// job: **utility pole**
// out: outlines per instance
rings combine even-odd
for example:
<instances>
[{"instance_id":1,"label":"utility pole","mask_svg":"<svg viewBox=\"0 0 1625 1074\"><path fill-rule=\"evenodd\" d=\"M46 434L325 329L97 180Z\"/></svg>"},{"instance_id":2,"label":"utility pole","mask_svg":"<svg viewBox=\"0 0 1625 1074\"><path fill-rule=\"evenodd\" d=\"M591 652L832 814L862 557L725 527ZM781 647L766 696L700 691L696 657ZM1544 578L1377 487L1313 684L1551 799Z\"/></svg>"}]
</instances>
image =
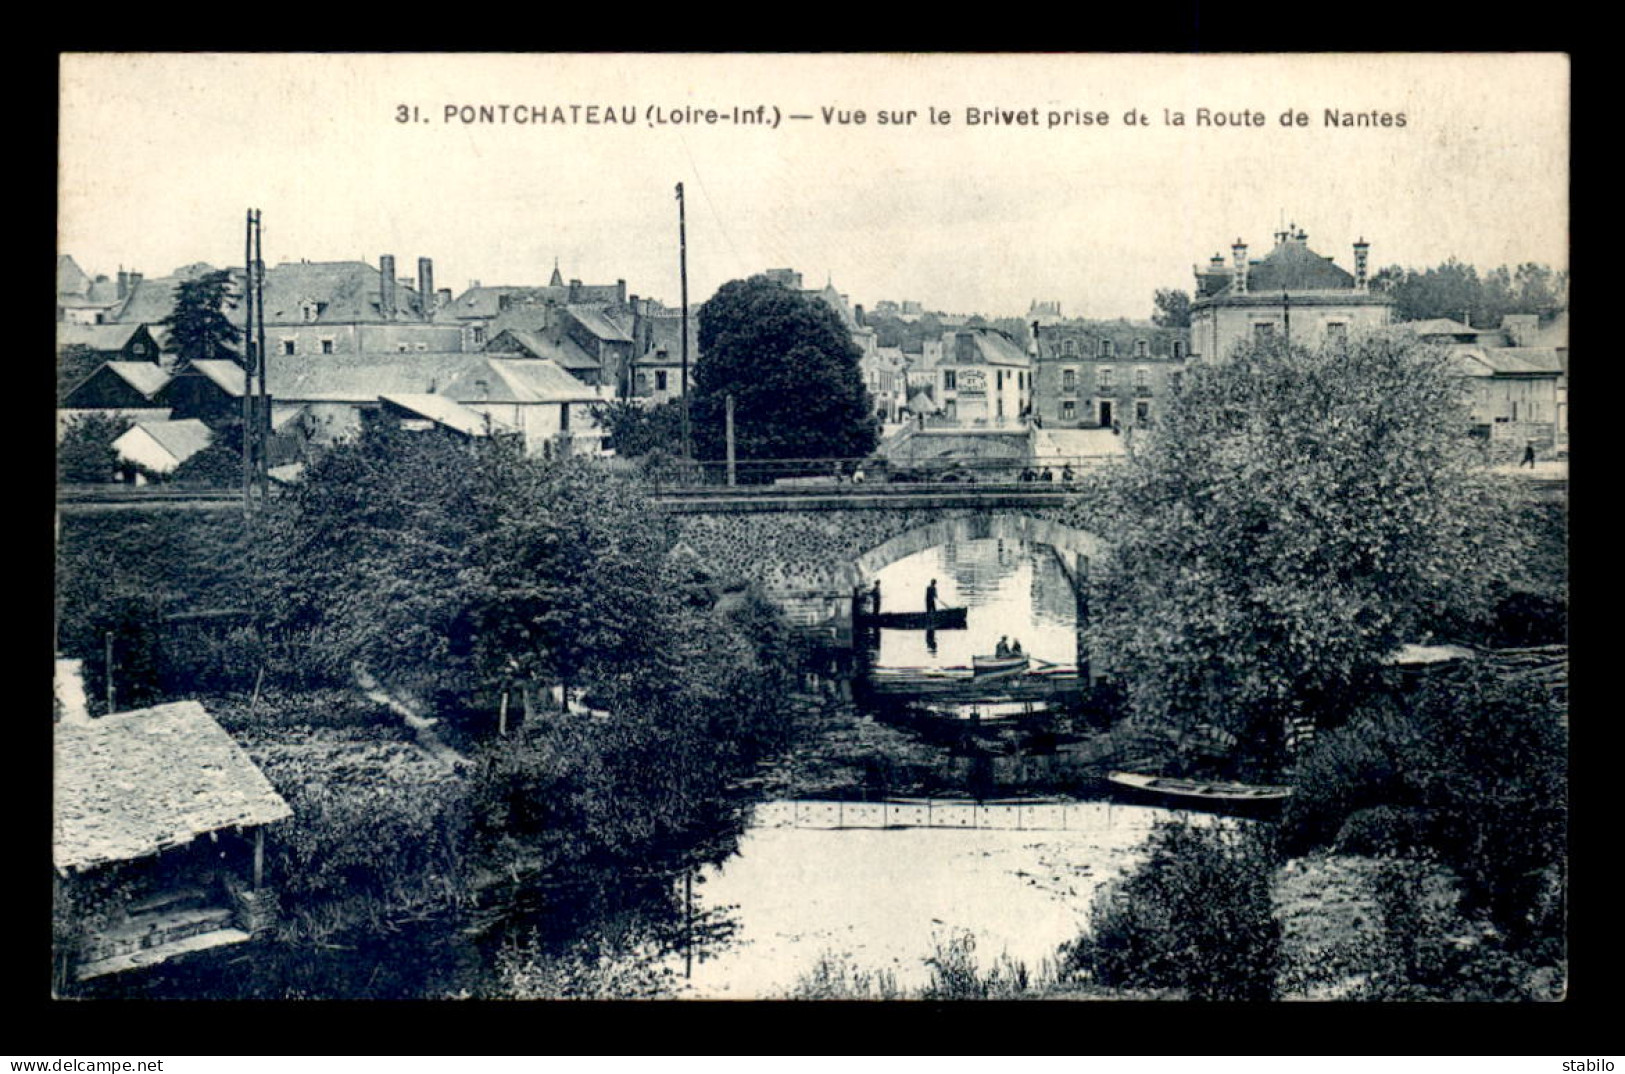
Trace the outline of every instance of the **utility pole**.
<instances>
[{"instance_id":1,"label":"utility pole","mask_svg":"<svg viewBox=\"0 0 1625 1074\"><path fill-rule=\"evenodd\" d=\"M106 691L107 715L111 715L114 711L115 698L113 660L113 646L114 636L113 632L106 632L104 642L104 656L106 676Z\"/></svg>"},{"instance_id":2,"label":"utility pole","mask_svg":"<svg viewBox=\"0 0 1625 1074\"><path fill-rule=\"evenodd\" d=\"M1290 351L1291 339L1290 304L1290 298L1287 292L1283 289L1284 323L1285 346Z\"/></svg>"},{"instance_id":3,"label":"utility pole","mask_svg":"<svg viewBox=\"0 0 1625 1074\"><path fill-rule=\"evenodd\" d=\"M682 316L681 321L681 358L680 387L682 396L681 415L682 448L685 459L693 459L691 436L689 400L689 341L688 323L689 313L686 262L686 216L683 183L676 184L676 194L679 210L680 264Z\"/></svg>"},{"instance_id":4,"label":"utility pole","mask_svg":"<svg viewBox=\"0 0 1625 1074\"><path fill-rule=\"evenodd\" d=\"M261 211L256 209L254 213L255 315L257 368L258 372L258 457L260 498L263 505L269 495L269 449L271 425L270 404L266 382L268 359L266 352L264 302L264 266L262 246L263 229Z\"/></svg>"},{"instance_id":5,"label":"utility pole","mask_svg":"<svg viewBox=\"0 0 1625 1074\"><path fill-rule=\"evenodd\" d=\"M245 356L245 390L243 395L242 408L243 505L245 514L250 510L255 468L253 453L253 404L252 379L256 361L254 337L253 268L253 255L254 210L248 209L246 215L244 263L245 267L244 288L245 323L244 344Z\"/></svg>"}]
</instances>

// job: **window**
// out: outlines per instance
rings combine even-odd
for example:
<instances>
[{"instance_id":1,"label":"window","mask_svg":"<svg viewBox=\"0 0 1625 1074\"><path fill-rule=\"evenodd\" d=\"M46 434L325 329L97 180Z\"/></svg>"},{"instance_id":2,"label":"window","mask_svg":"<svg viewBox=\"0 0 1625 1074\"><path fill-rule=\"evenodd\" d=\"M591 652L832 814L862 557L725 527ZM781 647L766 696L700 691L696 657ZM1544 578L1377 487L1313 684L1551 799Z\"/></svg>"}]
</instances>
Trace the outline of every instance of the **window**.
<instances>
[{"instance_id":1,"label":"window","mask_svg":"<svg viewBox=\"0 0 1625 1074\"><path fill-rule=\"evenodd\" d=\"M1183 340L1174 340L1172 343L1172 356L1175 360L1184 358L1185 353L1185 344Z\"/></svg>"},{"instance_id":2,"label":"window","mask_svg":"<svg viewBox=\"0 0 1625 1074\"><path fill-rule=\"evenodd\" d=\"M326 354L330 354L334 353L334 340L330 338L325 338L320 341L321 353Z\"/></svg>"},{"instance_id":3,"label":"window","mask_svg":"<svg viewBox=\"0 0 1625 1074\"><path fill-rule=\"evenodd\" d=\"M281 341L282 347L282 354L290 356L296 354L296 341L292 339L284 339Z\"/></svg>"},{"instance_id":4,"label":"window","mask_svg":"<svg viewBox=\"0 0 1625 1074\"><path fill-rule=\"evenodd\" d=\"M1136 423L1142 425L1149 424L1150 418L1150 406L1148 402L1141 401L1136 403L1135 410Z\"/></svg>"},{"instance_id":5,"label":"window","mask_svg":"<svg viewBox=\"0 0 1625 1074\"><path fill-rule=\"evenodd\" d=\"M957 390L956 379L956 371L952 370L944 370L943 374L944 378L944 390Z\"/></svg>"},{"instance_id":6,"label":"window","mask_svg":"<svg viewBox=\"0 0 1625 1074\"><path fill-rule=\"evenodd\" d=\"M407 353L409 348L407 342L400 342L398 345L398 353Z\"/></svg>"},{"instance_id":7,"label":"window","mask_svg":"<svg viewBox=\"0 0 1625 1074\"><path fill-rule=\"evenodd\" d=\"M1076 416L1076 405L1074 401L1068 400L1062 403L1061 414L1063 420L1075 420Z\"/></svg>"},{"instance_id":8,"label":"window","mask_svg":"<svg viewBox=\"0 0 1625 1074\"><path fill-rule=\"evenodd\" d=\"M1075 355L1076 351L1076 342L1073 338L1068 338L1064 341L1063 350L1064 355L1069 356Z\"/></svg>"},{"instance_id":9,"label":"window","mask_svg":"<svg viewBox=\"0 0 1625 1074\"><path fill-rule=\"evenodd\" d=\"M1136 357L1143 358L1149 356L1149 341L1142 339L1135 342L1135 353Z\"/></svg>"},{"instance_id":10,"label":"window","mask_svg":"<svg viewBox=\"0 0 1625 1074\"><path fill-rule=\"evenodd\" d=\"M560 406L560 432L568 432L570 428L570 407L568 403L562 403Z\"/></svg>"},{"instance_id":11,"label":"window","mask_svg":"<svg viewBox=\"0 0 1625 1074\"><path fill-rule=\"evenodd\" d=\"M1097 377L1098 389L1103 392L1114 390L1114 370L1110 367L1102 367L1098 370Z\"/></svg>"},{"instance_id":12,"label":"window","mask_svg":"<svg viewBox=\"0 0 1625 1074\"><path fill-rule=\"evenodd\" d=\"M1076 391L1076 369L1064 369L1062 372L1062 391L1065 393L1072 393Z\"/></svg>"},{"instance_id":13,"label":"window","mask_svg":"<svg viewBox=\"0 0 1625 1074\"><path fill-rule=\"evenodd\" d=\"M1275 326L1273 323L1254 323L1254 341L1258 344L1264 344L1273 339Z\"/></svg>"},{"instance_id":14,"label":"window","mask_svg":"<svg viewBox=\"0 0 1625 1074\"><path fill-rule=\"evenodd\" d=\"M1346 346L1347 340L1347 324L1343 322L1327 322L1326 327L1326 338L1329 345L1336 347Z\"/></svg>"},{"instance_id":15,"label":"window","mask_svg":"<svg viewBox=\"0 0 1625 1074\"><path fill-rule=\"evenodd\" d=\"M1150 388L1150 370L1146 367L1136 367L1133 372L1133 379L1135 388L1140 389Z\"/></svg>"},{"instance_id":16,"label":"window","mask_svg":"<svg viewBox=\"0 0 1625 1074\"><path fill-rule=\"evenodd\" d=\"M483 345L486 339L486 330L484 326L474 326L471 330L471 340L474 345Z\"/></svg>"},{"instance_id":17,"label":"window","mask_svg":"<svg viewBox=\"0 0 1625 1074\"><path fill-rule=\"evenodd\" d=\"M1169 374L1169 378L1170 388L1174 391L1178 391L1182 384L1182 372L1176 371Z\"/></svg>"},{"instance_id":18,"label":"window","mask_svg":"<svg viewBox=\"0 0 1625 1074\"><path fill-rule=\"evenodd\" d=\"M662 392L666 391L668 387L668 375L667 371L661 370L655 371L655 389Z\"/></svg>"},{"instance_id":19,"label":"window","mask_svg":"<svg viewBox=\"0 0 1625 1074\"><path fill-rule=\"evenodd\" d=\"M949 399L944 401L944 413L947 418L954 419L957 417L957 401L954 399Z\"/></svg>"},{"instance_id":20,"label":"window","mask_svg":"<svg viewBox=\"0 0 1625 1074\"><path fill-rule=\"evenodd\" d=\"M1108 339L1103 339L1099 341L1099 353L1101 357L1112 357L1114 354L1114 344L1112 340Z\"/></svg>"}]
</instances>

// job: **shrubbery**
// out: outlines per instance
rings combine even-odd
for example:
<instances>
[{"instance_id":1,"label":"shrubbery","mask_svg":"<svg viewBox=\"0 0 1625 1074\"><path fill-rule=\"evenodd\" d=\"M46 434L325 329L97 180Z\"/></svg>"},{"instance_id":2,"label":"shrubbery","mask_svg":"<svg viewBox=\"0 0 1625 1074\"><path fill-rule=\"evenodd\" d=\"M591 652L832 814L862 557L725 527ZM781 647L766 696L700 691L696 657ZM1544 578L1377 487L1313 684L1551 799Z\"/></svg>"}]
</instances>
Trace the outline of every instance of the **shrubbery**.
<instances>
[{"instance_id":1,"label":"shrubbery","mask_svg":"<svg viewBox=\"0 0 1625 1074\"><path fill-rule=\"evenodd\" d=\"M1071 974L1111 988L1181 990L1191 1000L1266 1000L1274 998L1281 940L1271 896L1271 882L1279 858L1268 831L1254 827L1198 826L1187 819L1158 822L1149 840L1149 858L1127 875L1099 890L1091 907L1088 932L1070 949Z\"/></svg>"}]
</instances>

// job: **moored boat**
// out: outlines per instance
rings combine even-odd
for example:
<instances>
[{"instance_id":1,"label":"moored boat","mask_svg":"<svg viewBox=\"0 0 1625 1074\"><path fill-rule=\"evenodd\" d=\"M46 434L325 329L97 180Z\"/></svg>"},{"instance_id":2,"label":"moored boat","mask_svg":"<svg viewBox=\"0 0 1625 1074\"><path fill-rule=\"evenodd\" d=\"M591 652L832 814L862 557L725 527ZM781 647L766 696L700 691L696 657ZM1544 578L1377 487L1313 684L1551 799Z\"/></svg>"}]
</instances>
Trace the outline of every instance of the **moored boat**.
<instances>
[{"instance_id":1,"label":"moored boat","mask_svg":"<svg viewBox=\"0 0 1625 1074\"><path fill-rule=\"evenodd\" d=\"M1290 786L1249 784L1221 781L1178 778L1119 771L1108 772L1107 779L1112 783L1152 794L1190 801L1203 801L1216 804L1269 803L1282 801L1294 793Z\"/></svg>"}]
</instances>

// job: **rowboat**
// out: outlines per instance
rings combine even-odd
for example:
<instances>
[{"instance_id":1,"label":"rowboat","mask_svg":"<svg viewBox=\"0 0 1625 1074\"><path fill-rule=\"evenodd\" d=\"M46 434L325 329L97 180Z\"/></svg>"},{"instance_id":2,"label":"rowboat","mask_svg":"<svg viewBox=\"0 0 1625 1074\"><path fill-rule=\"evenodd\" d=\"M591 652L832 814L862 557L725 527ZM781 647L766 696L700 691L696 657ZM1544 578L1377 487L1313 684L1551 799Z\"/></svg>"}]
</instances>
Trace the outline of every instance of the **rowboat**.
<instances>
[{"instance_id":1,"label":"rowboat","mask_svg":"<svg viewBox=\"0 0 1625 1074\"><path fill-rule=\"evenodd\" d=\"M1022 655L1002 657L992 655L972 655L973 674L979 677L1000 674L1008 674L1023 671L1028 667L1029 659L1025 654Z\"/></svg>"},{"instance_id":2,"label":"rowboat","mask_svg":"<svg viewBox=\"0 0 1625 1074\"><path fill-rule=\"evenodd\" d=\"M1289 786L1247 784L1219 781L1209 781L1157 776L1131 772L1113 771L1106 776L1110 782L1141 791L1186 800L1231 804L1281 802L1294 792Z\"/></svg>"},{"instance_id":3,"label":"rowboat","mask_svg":"<svg viewBox=\"0 0 1625 1074\"><path fill-rule=\"evenodd\" d=\"M917 630L965 630L967 618L967 608L954 608L941 608L928 612L907 612L859 613L858 618L860 624L879 628Z\"/></svg>"}]
</instances>

